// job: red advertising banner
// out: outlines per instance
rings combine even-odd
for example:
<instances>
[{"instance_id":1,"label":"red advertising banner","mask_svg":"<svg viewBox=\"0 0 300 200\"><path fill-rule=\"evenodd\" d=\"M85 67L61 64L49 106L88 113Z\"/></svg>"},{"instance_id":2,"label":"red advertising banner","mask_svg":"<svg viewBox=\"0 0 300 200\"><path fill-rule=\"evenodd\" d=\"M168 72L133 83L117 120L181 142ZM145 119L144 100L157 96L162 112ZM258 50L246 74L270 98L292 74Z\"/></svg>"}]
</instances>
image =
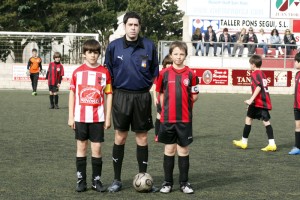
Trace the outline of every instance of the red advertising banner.
<instances>
[{"instance_id":1,"label":"red advertising banner","mask_svg":"<svg viewBox=\"0 0 300 200\"><path fill-rule=\"evenodd\" d=\"M273 70L275 71L267 70L263 70L267 78L268 86L275 87L290 87L291 85L292 75L292 71L287 71ZM235 86L250 86L251 80L251 75L252 71L250 70L232 70L232 85Z\"/></svg>"},{"instance_id":2,"label":"red advertising banner","mask_svg":"<svg viewBox=\"0 0 300 200\"><path fill-rule=\"evenodd\" d=\"M228 85L228 69L193 69L199 79L199 84L202 85Z\"/></svg>"}]
</instances>

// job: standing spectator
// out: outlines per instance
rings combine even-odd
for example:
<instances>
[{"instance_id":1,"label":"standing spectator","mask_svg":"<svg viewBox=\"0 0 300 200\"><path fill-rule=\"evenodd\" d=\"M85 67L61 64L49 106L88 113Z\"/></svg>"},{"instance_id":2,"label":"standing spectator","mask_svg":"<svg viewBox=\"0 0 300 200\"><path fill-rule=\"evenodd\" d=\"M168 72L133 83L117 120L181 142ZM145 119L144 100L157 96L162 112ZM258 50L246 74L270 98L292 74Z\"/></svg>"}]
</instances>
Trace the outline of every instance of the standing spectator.
<instances>
[{"instance_id":1,"label":"standing spectator","mask_svg":"<svg viewBox=\"0 0 300 200\"><path fill-rule=\"evenodd\" d=\"M236 38L237 40L235 44L234 44L232 56L233 57L235 56L237 49L239 49L239 53L238 56L241 57L242 57L244 48L244 43L246 43L246 36L245 38L246 33L246 29L244 28L242 28L241 31L236 33Z\"/></svg>"},{"instance_id":2,"label":"standing spectator","mask_svg":"<svg viewBox=\"0 0 300 200\"><path fill-rule=\"evenodd\" d=\"M192 111L193 105L198 98L199 89L198 88L198 78L192 69L184 65L184 61L187 55L187 45L183 42L175 41L170 46L169 53L173 61L173 65L162 72L158 78L156 91L160 93L160 101L162 106L161 119L160 118L161 124L158 137L158 141L165 144L164 152L163 167L165 176L160 193L170 193L172 189L174 181L173 180L173 174L176 152L178 156L179 179L180 189L184 194L190 194L194 192L188 178L189 172L189 145L193 142L192 125Z\"/></svg>"},{"instance_id":3,"label":"standing spectator","mask_svg":"<svg viewBox=\"0 0 300 200\"><path fill-rule=\"evenodd\" d=\"M220 55L222 55L222 54L226 48L228 52L229 57L230 55L231 57L231 47L232 39L230 35L229 33L228 35L228 28L224 28L223 31L222 35L221 33L219 37L219 42L221 42L221 50Z\"/></svg>"},{"instance_id":4,"label":"standing spectator","mask_svg":"<svg viewBox=\"0 0 300 200\"><path fill-rule=\"evenodd\" d=\"M51 62L49 65L48 70L46 75L46 79L48 79L49 93L50 93L49 97L50 101L50 109L59 109L58 102L59 97L58 94L59 89L62 79L62 78L64 75L64 69L62 64L60 63L61 55L59 52L55 52L53 56L54 62Z\"/></svg>"},{"instance_id":5,"label":"standing spectator","mask_svg":"<svg viewBox=\"0 0 300 200\"><path fill-rule=\"evenodd\" d=\"M209 51L209 47L212 46L213 46L214 50L214 56L218 56L216 55L217 49L217 37L213 29L212 30L212 26L208 26L204 38L206 50L206 56L208 56Z\"/></svg>"},{"instance_id":6,"label":"standing spectator","mask_svg":"<svg viewBox=\"0 0 300 200\"><path fill-rule=\"evenodd\" d=\"M245 42L247 43L248 53L248 57L252 57L250 56L254 55L257 45L257 41L258 42L256 34L254 32L252 27L250 27L248 33L246 35Z\"/></svg>"},{"instance_id":7,"label":"standing spectator","mask_svg":"<svg viewBox=\"0 0 300 200\"><path fill-rule=\"evenodd\" d=\"M202 41L202 34L200 28L196 28L193 35L192 36L193 46L194 46L196 51L195 55L198 56L198 51L201 50L201 53L203 57L204 55L204 47Z\"/></svg>"},{"instance_id":8,"label":"standing spectator","mask_svg":"<svg viewBox=\"0 0 300 200\"><path fill-rule=\"evenodd\" d=\"M284 52L283 52L280 44L282 43L281 39L279 35L279 33L277 29L274 29L271 31L270 42L272 48L276 48L276 51L275 58L277 58L280 51L281 56L282 55L284 55Z\"/></svg>"},{"instance_id":9,"label":"standing spectator","mask_svg":"<svg viewBox=\"0 0 300 200\"><path fill-rule=\"evenodd\" d=\"M295 37L294 36L289 29L286 29L285 31L284 38L284 42L286 45L286 55L289 56L291 55L291 50L296 49L297 49Z\"/></svg>"},{"instance_id":10,"label":"standing spectator","mask_svg":"<svg viewBox=\"0 0 300 200\"><path fill-rule=\"evenodd\" d=\"M29 60L28 62L27 69L29 72L32 85L32 95L35 96L37 95L37 88L39 76L39 74L42 70L42 59L38 56L37 51L38 50L34 48L33 50L32 48L32 56Z\"/></svg>"},{"instance_id":11,"label":"standing spectator","mask_svg":"<svg viewBox=\"0 0 300 200\"><path fill-rule=\"evenodd\" d=\"M152 86L153 81L158 74L159 68L157 52L154 43L148 39L139 36L141 25L141 18L136 12L127 12L124 16L123 20L125 32L125 36L115 40L110 43L107 48L105 58L105 64L111 73L113 89L113 108L112 113L115 132L115 137L112 155L114 171L114 180L109 188L109 192L118 192L122 189L121 174L125 143L130 129L134 132L137 145L136 155L140 172L146 172L148 163L148 149L147 134L149 130L153 128L152 115L152 99L149 91Z\"/></svg>"},{"instance_id":12,"label":"standing spectator","mask_svg":"<svg viewBox=\"0 0 300 200\"><path fill-rule=\"evenodd\" d=\"M265 33L263 28L261 28L259 32L259 34L257 34L258 47L261 48L263 48L263 53L262 57L264 57L269 53L272 51L268 50L268 38L266 34Z\"/></svg>"}]
</instances>

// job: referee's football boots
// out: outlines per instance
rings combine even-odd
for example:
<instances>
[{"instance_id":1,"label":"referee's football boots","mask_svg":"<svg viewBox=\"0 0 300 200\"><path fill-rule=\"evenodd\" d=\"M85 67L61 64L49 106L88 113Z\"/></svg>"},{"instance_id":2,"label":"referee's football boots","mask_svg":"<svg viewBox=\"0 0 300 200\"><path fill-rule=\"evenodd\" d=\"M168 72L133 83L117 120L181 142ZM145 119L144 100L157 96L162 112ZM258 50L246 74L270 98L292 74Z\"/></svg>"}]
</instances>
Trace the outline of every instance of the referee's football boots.
<instances>
[{"instance_id":1,"label":"referee's football boots","mask_svg":"<svg viewBox=\"0 0 300 200\"><path fill-rule=\"evenodd\" d=\"M87 184L85 180L81 179L80 178L77 182L77 184L76 191L79 192L83 192L87 190Z\"/></svg>"}]
</instances>

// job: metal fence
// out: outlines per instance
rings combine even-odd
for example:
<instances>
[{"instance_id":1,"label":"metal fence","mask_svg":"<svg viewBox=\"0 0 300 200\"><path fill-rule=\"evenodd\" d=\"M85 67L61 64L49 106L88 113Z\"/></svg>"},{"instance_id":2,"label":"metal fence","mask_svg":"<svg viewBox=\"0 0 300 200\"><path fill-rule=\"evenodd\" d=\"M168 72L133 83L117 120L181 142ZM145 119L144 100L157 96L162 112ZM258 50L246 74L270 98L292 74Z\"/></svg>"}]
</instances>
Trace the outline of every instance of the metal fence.
<instances>
[{"instance_id":1,"label":"metal fence","mask_svg":"<svg viewBox=\"0 0 300 200\"><path fill-rule=\"evenodd\" d=\"M82 43L88 39L94 39L98 40L98 34L87 34L65 33L49 33L27 32L0 32L0 58L2 62L11 63L27 63L32 54L32 49L36 48L40 57L41 57L44 63L48 63L52 61L53 53L59 51L62 55L61 63L70 64L78 64L82 63Z\"/></svg>"},{"instance_id":2,"label":"metal fence","mask_svg":"<svg viewBox=\"0 0 300 200\"><path fill-rule=\"evenodd\" d=\"M234 58L243 57L249 57L255 54L261 55L263 57L270 59L278 59L286 61L288 59L293 59L295 54L300 51L300 45L275 44L274 44L240 43L242 44L234 43L214 42L211 43L207 42L186 42L188 46L188 56L208 56L225 58L226 57L236 57ZM169 48L172 41L159 41L158 46L158 50L160 62L161 63L163 59L169 52ZM266 53L264 52L263 48L266 48ZM198 46L199 48L198 53L196 50ZM254 51L250 50L254 47Z\"/></svg>"}]
</instances>

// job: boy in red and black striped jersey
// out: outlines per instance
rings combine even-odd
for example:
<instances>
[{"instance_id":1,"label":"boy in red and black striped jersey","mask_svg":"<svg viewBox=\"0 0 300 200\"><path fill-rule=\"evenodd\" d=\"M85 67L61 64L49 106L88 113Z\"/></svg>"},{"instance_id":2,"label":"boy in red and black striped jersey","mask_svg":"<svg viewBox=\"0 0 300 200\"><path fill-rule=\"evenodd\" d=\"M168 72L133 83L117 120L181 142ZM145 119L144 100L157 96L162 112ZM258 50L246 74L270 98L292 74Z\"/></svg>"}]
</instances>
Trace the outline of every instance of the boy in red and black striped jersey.
<instances>
[{"instance_id":1,"label":"boy in red and black striped jersey","mask_svg":"<svg viewBox=\"0 0 300 200\"><path fill-rule=\"evenodd\" d=\"M76 69L74 70L70 84L69 105L69 116L68 125L75 130L75 138L77 142L76 162L77 176L77 183L76 192L83 192L87 190L86 176L88 139L91 143L92 185L92 189L98 192L105 192L106 190L101 181L102 167L102 144L104 141L104 129L110 128L111 124L112 96L111 77L108 69L98 63L98 59L100 55L101 49L100 43L94 39L90 39L83 43L83 56L86 62Z\"/></svg>"},{"instance_id":2,"label":"boy in red and black striped jersey","mask_svg":"<svg viewBox=\"0 0 300 200\"><path fill-rule=\"evenodd\" d=\"M244 129L242 139L240 140L233 140L233 144L239 148L246 149L248 144L248 139L251 129L253 119L263 120L263 123L266 128L266 132L268 137L269 144L264 148L260 149L263 151L276 151L277 147L275 143L272 127L269 120L271 119L269 112L272 108L271 100L270 97L267 85L267 79L264 73L260 69L262 62L262 58L258 55L253 55L249 60L250 66L253 71L251 75L251 83L252 95L250 99L244 101L248 106L247 116L246 116Z\"/></svg>"},{"instance_id":3,"label":"boy in red and black striped jersey","mask_svg":"<svg viewBox=\"0 0 300 200\"><path fill-rule=\"evenodd\" d=\"M295 145L289 153L289 155L296 155L300 154L300 89L299 85L300 79L300 71L298 71L295 76L295 83L294 102L294 108L295 126ZM295 59L295 68L298 70L300 70L300 53L297 53L295 56L294 61Z\"/></svg>"},{"instance_id":4,"label":"boy in red and black striped jersey","mask_svg":"<svg viewBox=\"0 0 300 200\"><path fill-rule=\"evenodd\" d=\"M161 123L158 137L158 141L165 144L163 166L165 175L165 179L162 185L160 192L165 193L171 192L173 185L173 173L176 150L178 155L178 163L180 175L179 179L180 189L183 193L189 194L194 192L188 180L189 164L189 144L191 144L193 140L192 131L192 110L194 102L197 100L199 91L198 86L198 78L194 72L188 67L184 65L184 61L187 55L187 45L183 42L176 41L170 45L169 54L173 62L172 66L162 71L158 77L156 90L159 94L162 108L160 121Z\"/></svg>"},{"instance_id":5,"label":"boy in red and black striped jersey","mask_svg":"<svg viewBox=\"0 0 300 200\"><path fill-rule=\"evenodd\" d=\"M157 112L155 124L155 141L158 142L158 135L160 124L160 119L161 109L160 98L161 97L157 96L155 89L156 91L156 86L157 78L156 78L153 84L153 95L154 105L156 106L157 110ZM164 72L162 71L173 64L171 57L169 56L171 55L166 55L162 62L163 67L162 65L162 69L163 68L160 72L160 73Z\"/></svg>"},{"instance_id":6,"label":"boy in red and black striped jersey","mask_svg":"<svg viewBox=\"0 0 300 200\"><path fill-rule=\"evenodd\" d=\"M46 75L46 79L48 79L49 93L50 93L49 97L50 101L50 105L49 109L59 109L58 102L59 97L58 94L59 89L62 79L62 78L64 75L64 69L62 64L60 63L61 55L59 52L55 52L53 56L54 62L51 62L49 65L48 70Z\"/></svg>"}]
</instances>

